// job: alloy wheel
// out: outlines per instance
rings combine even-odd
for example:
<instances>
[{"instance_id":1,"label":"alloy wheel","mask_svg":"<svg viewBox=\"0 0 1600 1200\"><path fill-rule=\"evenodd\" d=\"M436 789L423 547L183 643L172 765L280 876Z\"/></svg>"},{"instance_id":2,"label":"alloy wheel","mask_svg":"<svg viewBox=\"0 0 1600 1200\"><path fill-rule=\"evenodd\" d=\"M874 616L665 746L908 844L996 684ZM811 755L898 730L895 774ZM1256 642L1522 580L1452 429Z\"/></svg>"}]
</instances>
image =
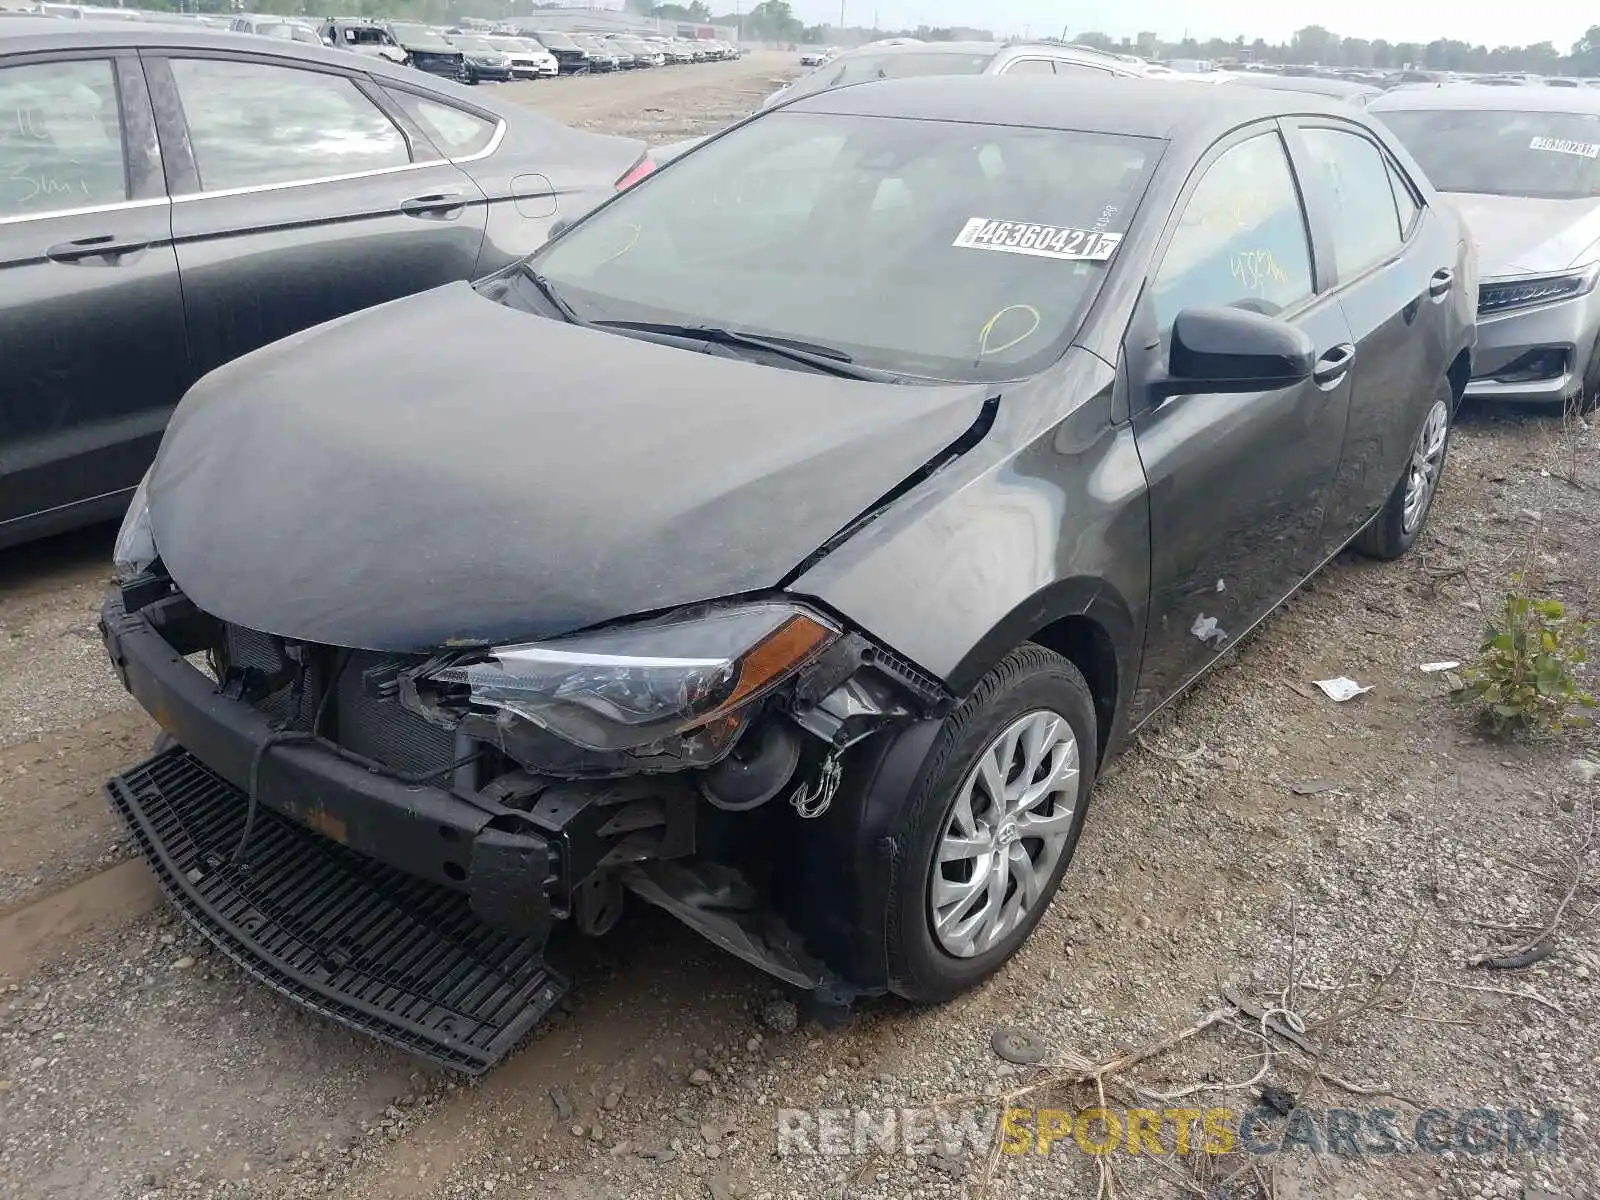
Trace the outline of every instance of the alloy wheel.
<instances>
[{"instance_id":1,"label":"alloy wheel","mask_svg":"<svg viewBox=\"0 0 1600 1200\"><path fill-rule=\"evenodd\" d=\"M1449 424L1448 407L1443 399L1437 399L1430 410L1413 450L1407 476L1402 513L1402 529L1407 536L1416 531L1427 511L1441 472Z\"/></svg>"},{"instance_id":2,"label":"alloy wheel","mask_svg":"<svg viewBox=\"0 0 1600 1200\"><path fill-rule=\"evenodd\" d=\"M938 843L929 885L929 914L937 945L955 957L970 958L994 948L1048 898L1046 892L1071 832L1076 811L1081 763L1078 743L1068 719L1050 710L1035 710L1015 720L987 746L957 792Z\"/></svg>"}]
</instances>

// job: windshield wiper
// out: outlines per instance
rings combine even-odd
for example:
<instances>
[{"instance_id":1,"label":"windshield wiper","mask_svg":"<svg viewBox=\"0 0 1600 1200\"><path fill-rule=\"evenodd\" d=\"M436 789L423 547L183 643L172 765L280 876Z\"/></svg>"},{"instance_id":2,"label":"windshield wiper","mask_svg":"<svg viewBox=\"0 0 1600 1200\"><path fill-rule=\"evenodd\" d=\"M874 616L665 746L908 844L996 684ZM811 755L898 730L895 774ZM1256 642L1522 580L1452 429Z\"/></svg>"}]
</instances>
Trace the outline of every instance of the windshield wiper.
<instances>
[{"instance_id":1,"label":"windshield wiper","mask_svg":"<svg viewBox=\"0 0 1600 1200\"><path fill-rule=\"evenodd\" d=\"M536 270L531 263L524 261L518 265L521 273L533 286L542 298L567 322L576 325L593 328L594 324L585 318L581 317L550 281Z\"/></svg>"},{"instance_id":2,"label":"windshield wiper","mask_svg":"<svg viewBox=\"0 0 1600 1200\"><path fill-rule=\"evenodd\" d=\"M729 347L759 350L837 376L884 383L899 382L894 374L855 364L850 355L835 348L795 339L751 333L711 326L613 320L592 322L595 327L698 341Z\"/></svg>"}]
</instances>

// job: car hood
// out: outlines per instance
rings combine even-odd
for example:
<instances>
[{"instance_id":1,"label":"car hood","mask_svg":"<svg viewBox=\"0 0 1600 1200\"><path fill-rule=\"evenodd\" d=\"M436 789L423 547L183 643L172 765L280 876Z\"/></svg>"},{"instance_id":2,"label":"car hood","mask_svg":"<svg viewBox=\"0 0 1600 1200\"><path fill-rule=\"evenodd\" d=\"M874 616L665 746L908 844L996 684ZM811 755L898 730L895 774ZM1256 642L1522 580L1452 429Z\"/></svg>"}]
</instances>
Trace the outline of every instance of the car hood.
<instances>
[{"instance_id":1,"label":"car hood","mask_svg":"<svg viewBox=\"0 0 1600 1200\"><path fill-rule=\"evenodd\" d=\"M1478 248L1482 278L1556 272L1588 261L1592 247L1600 237L1600 201L1589 199L1561 200L1482 194L1448 193L1442 197L1459 212Z\"/></svg>"},{"instance_id":2,"label":"car hood","mask_svg":"<svg viewBox=\"0 0 1600 1200\"><path fill-rule=\"evenodd\" d=\"M175 413L147 481L156 548L175 581L198 606L224 620L295 639L381 651L420 651L454 643L542 638L624 616L773 587L832 536L963 435L979 417L988 390L977 386L890 385L768 366L573 326L498 304L463 284L453 284L317 326L217 369L192 388Z\"/></svg>"}]
</instances>

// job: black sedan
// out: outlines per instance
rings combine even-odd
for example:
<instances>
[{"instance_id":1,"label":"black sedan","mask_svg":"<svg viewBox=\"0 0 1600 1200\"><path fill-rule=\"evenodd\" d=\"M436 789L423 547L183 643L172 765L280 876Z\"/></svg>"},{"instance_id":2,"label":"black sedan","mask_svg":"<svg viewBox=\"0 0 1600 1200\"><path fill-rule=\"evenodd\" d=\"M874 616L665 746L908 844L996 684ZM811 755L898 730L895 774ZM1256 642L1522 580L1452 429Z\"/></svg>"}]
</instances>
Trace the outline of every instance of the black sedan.
<instances>
[{"instance_id":1,"label":"black sedan","mask_svg":"<svg viewBox=\"0 0 1600 1200\"><path fill-rule=\"evenodd\" d=\"M155 450L167 417L190 383L238 355L324 320L410 293L495 270L540 245L554 220L647 166L642 142L579 133L515 105L500 105L453 83L380 60L288 42L127 21L107 25L18 17L0 28L0 231L0 339L8 365L0 398L0 545L119 514Z\"/></svg>"},{"instance_id":2,"label":"black sedan","mask_svg":"<svg viewBox=\"0 0 1600 1200\"><path fill-rule=\"evenodd\" d=\"M113 781L110 792L187 913L240 960L321 1010L470 1070L492 1062L563 989L543 949L557 920L603 934L627 893L666 908L726 948L831 1002L888 990L923 1002L951 998L1000 968L1038 923L1070 863L1100 765L1343 546L1391 559L1415 544L1429 511L1472 355L1476 287L1471 245L1400 146L1347 104L1292 93L1173 83L970 77L873 82L784 104L700 145L566 229L524 263L323 326L208 377L182 403L117 547L122 583L103 608L108 650L132 693L171 733L156 757Z\"/></svg>"}]
</instances>

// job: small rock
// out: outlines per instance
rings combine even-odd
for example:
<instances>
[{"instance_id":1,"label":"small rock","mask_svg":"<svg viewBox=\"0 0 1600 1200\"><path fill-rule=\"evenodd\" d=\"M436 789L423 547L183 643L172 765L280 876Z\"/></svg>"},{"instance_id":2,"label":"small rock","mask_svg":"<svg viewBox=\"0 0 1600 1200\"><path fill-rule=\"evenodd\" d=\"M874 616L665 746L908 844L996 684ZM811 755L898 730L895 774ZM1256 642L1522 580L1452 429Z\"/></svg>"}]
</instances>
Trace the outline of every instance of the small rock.
<instances>
[{"instance_id":1,"label":"small rock","mask_svg":"<svg viewBox=\"0 0 1600 1200\"><path fill-rule=\"evenodd\" d=\"M728 1175L718 1173L706 1177L705 1182L707 1193L711 1200L736 1200L741 1193Z\"/></svg>"},{"instance_id":2,"label":"small rock","mask_svg":"<svg viewBox=\"0 0 1600 1200\"><path fill-rule=\"evenodd\" d=\"M689 1083L695 1086L704 1086L709 1085L712 1081L711 1075L703 1068L696 1068L689 1077Z\"/></svg>"},{"instance_id":3,"label":"small rock","mask_svg":"<svg viewBox=\"0 0 1600 1200\"><path fill-rule=\"evenodd\" d=\"M1584 783L1592 783L1600 778L1600 764L1590 760L1578 758L1571 761L1570 768L1574 776Z\"/></svg>"},{"instance_id":4,"label":"small rock","mask_svg":"<svg viewBox=\"0 0 1600 1200\"><path fill-rule=\"evenodd\" d=\"M569 1099L559 1086L554 1086L549 1089L549 1094L557 1113L558 1121L564 1123L571 1120L574 1114L574 1109Z\"/></svg>"},{"instance_id":5,"label":"small rock","mask_svg":"<svg viewBox=\"0 0 1600 1200\"><path fill-rule=\"evenodd\" d=\"M607 1092L602 1101L602 1108L607 1111L611 1111L616 1109L620 1103L621 1097L621 1091L615 1089Z\"/></svg>"},{"instance_id":6,"label":"small rock","mask_svg":"<svg viewBox=\"0 0 1600 1200\"><path fill-rule=\"evenodd\" d=\"M747 1051L751 1053L759 1052L762 1042L759 1036L753 1036L747 1041L746 1046Z\"/></svg>"},{"instance_id":7,"label":"small rock","mask_svg":"<svg viewBox=\"0 0 1600 1200\"><path fill-rule=\"evenodd\" d=\"M600 1142L604 1140L604 1132L601 1125L595 1124L590 1128L589 1133L590 1140Z\"/></svg>"},{"instance_id":8,"label":"small rock","mask_svg":"<svg viewBox=\"0 0 1600 1200\"><path fill-rule=\"evenodd\" d=\"M196 960L193 956L185 955L173 962L172 967L175 970L186 970L196 966Z\"/></svg>"},{"instance_id":9,"label":"small rock","mask_svg":"<svg viewBox=\"0 0 1600 1200\"><path fill-rule=\"evenodd\" d=\"M773 1032L782 1035L793 1033L799 1026L799 1009L793 1001L779 997L769 999L762 1005L761 1018L764 1025Z\"/></svg>"},{"instance_id":10,"label":"small rock","mask_svg":"<svg viewBox=\"0 0 1600 1200\"><path fill-rule=\"evenodd\" d=\"M1144 914L1140 914L1136 919L1135 923L1138 928L1142 930L1148 930L1151 925L1151 921L1148 915Z\"/></svg>"},{"instance_id":11,"label":"small rock","mask_svg":"<svg viewBox=\"0 0 1600 1200\"><path fill-rule=\"evenodd\" d=\"M580 1123L574 1124L571 1128L571 1134L575 1137L583 1137L586 1132L585 1127Z\"/></svg>"}]
</instances>

